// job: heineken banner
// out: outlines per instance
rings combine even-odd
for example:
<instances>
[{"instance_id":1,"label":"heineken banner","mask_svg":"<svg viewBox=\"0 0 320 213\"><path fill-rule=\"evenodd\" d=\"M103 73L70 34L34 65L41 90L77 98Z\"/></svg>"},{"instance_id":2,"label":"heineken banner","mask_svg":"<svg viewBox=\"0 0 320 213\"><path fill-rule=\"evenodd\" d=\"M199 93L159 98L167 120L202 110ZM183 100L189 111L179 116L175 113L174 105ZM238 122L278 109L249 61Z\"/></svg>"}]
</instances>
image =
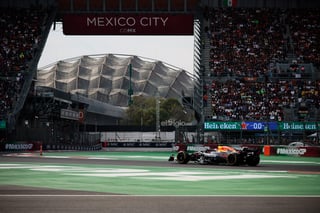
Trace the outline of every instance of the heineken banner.
<instances>
[{"instance_id":1,"label":"heineken banner","mask_svg":"<svg viewBox=\"0 0 320 213\"><path fill-rule=\"evenodd\" d=\"M320 122L260 122L244 121L240 122L228 121L222 122L224 121L215 121L211 122L205 122L204 125L204 129L207 130L224 130L228 131L233 130L257 131L278 131L276 130L285 131L305 131L303 130L310 131L315 131L320 130Z\"/></svg>"},{"instance_id":2,"label":"heineken banner","mask_svg":"<svg viewBox=\"0 0 320 213\"><path fill-rule=\"evenodd\" d=\"M271 130L276 130L278 129L278 125L277 122L222 122L216 121L218 122L205 122L204 125L204 129L207 130L252 130L267 131L268 129Z\"/></svg>"},{"instance_id":3,"label":"heineken banner","mask_svg":"<svg viewBox=\"0 0 320 213\"><path fill-rule=\"evenodd\" d=\"M241 123L239 122L205 122L204 125L204 129L207 130L240 130L241 128Z\"/></svg>"},{"instance_id":4,"label":"heineken banner","mask_svg":"<svg viewBox=\"0 0 320 213\"><path fill-rule=\"evenodd\" d=\"M319 121L317 125L317 122L279 122L279 130L296 130L306 130L315 131L319 129Z\"/></svg>"}]
</instances>

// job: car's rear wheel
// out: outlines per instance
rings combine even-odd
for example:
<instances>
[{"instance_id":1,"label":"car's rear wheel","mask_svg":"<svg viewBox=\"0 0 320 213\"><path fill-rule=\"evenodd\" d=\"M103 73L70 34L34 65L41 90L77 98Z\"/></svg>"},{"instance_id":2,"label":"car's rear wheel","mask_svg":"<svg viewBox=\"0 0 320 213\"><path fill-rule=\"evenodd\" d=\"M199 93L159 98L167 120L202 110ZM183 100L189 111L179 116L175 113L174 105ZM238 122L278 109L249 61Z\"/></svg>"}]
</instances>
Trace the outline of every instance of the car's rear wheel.
<instances>
[{"instance_id":1,"label":"car's rear wheel","mask_svg":"<svg viewBox=\"0 0 320 213\"><path fill-rule=\"evenodd\" d=\"M233 165L238 165L238 158L237 154L233 153L231 154L229 154L227 158L227 161L228 165L235 166Z\"/></svg>"},{"instance_id":2,"label":"car's rear wheel","mask_svg":"<svg viewBox=\"0 0 320 213\"><path fill-rule=\"evenodd\" d=\"M189 154L185 151L180 151L179 153L178 151L177 158L177 162L180 164L187 164L190 159L190 158Z\"/></svg>"},{"instance_id":3,"label":"car's rear wheel","mask_svg":"<svg viewBox=\"0 0 320 213\"><path fill-rule=\"evenodd\" d=\"M247 162L248 165L251 166L257 166L258 165L260 161L260 157L258 156L252 156Z\"/></svg>"}]
</instances>

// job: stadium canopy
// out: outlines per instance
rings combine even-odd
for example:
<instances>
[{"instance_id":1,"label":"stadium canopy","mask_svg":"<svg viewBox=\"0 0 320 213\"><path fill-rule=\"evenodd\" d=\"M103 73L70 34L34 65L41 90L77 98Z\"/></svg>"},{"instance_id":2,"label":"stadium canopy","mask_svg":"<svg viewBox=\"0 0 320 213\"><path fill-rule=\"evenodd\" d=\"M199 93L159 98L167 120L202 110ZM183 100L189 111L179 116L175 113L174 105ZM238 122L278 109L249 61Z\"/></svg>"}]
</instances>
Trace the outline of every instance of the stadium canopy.
<instances>
[{"instance_id":1,"label":"stadium canopy","mask_svg":"<svg viewBox=\"0 0 320 213\"><path fill-rule=\"evenodd\" d=\"M132 88L133 92L133 96L154 96L158 94L163 98L177 98L182 104L182 94L189 97L193 96L194 81L188 72L160 61L154 60L132 55L109 54L97 55L84 56L68 59L51 64L42 68L38 69L37 73L35 86L51 88L73 95L81 96L99 103L103 103L119 107L127 107L129 98L129 89Z\"/></svg>"}]
</instances>

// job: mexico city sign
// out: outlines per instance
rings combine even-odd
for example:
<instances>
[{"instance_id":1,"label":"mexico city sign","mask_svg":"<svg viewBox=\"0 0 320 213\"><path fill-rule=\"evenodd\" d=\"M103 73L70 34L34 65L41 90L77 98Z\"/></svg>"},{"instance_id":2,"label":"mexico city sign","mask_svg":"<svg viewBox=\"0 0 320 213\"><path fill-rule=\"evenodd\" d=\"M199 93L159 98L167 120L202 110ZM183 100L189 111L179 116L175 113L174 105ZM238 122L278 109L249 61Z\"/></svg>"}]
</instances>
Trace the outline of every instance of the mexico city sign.
<instances>
[{"instance_id":1,"label":"mexico city sign","mask_svg":"<svg viewBox=\"0 0 320 213\"><path fill-rule=\"evenodd\" d=\"M153 14L145 13L147 14L139 13L111 14L96 14L65 14L63 18L63 31L65 35L193 35L193 14Z\"/></svg>"}]
</instances>

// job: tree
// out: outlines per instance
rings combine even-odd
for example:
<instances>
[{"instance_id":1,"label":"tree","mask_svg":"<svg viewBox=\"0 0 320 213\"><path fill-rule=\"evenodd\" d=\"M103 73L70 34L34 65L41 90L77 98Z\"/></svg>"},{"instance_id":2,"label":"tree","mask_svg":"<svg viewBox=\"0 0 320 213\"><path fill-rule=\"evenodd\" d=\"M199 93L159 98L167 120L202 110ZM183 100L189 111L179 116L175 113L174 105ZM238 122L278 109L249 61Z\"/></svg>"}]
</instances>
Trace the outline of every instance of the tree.
<instances>
[{"instance_id":1,"label":"tree","mask_svg":"<svg viewBox=\"0 0 320 213\"><path fill-rule=\"evenodd\" d=\"M155 126L156 122L156 98L152 97L134 96L133 98L133 102L128 108L126 112L127 116L127 124L132 125L151 126ZM193 118L193 114L187 114L183 107L178 100L173 98L165 99L162 98L160 101L160 121L163 121L171 119L174 120L180 120L186 122L190 122Z\"/></svg>"}]
</instances>

